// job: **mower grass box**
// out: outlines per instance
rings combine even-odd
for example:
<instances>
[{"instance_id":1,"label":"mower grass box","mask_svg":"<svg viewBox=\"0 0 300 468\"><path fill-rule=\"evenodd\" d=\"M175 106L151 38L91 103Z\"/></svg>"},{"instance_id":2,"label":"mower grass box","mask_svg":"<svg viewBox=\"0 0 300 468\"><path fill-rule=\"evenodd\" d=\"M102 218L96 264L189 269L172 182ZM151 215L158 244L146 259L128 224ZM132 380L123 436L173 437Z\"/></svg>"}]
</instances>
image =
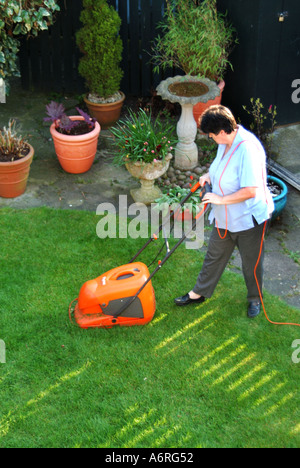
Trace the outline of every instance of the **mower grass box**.
<instances>
[{"instance_id":1,"label":"mower grass box","mask_svg":"<svg viewBox=\"0 0 300 468\"><path fill-rule=\"evenodd\" d=\"M139 325L144 325L151 321L155 312L155 296L151 281L148 281L150 276L147 266L143 263L137 262L118 267L109 271L97 278L89 281L84 284L80 291L77 304L75 308L74 315L77 324L82 328L99 327L103 327L107 328L116 325L124 326ZM142 290L136 298L137 293L143 286Z\"/></svg>"}]
</instances>

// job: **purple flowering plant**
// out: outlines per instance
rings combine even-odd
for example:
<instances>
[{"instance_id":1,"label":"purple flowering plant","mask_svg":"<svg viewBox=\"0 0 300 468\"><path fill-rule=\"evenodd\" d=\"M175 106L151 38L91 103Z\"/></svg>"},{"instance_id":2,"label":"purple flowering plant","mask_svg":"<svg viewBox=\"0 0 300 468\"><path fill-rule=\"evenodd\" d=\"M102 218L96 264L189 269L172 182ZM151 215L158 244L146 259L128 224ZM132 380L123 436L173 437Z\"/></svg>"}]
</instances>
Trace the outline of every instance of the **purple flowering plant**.
<instances>
[{"instance_id":1,"label":"purple flowering plant","mask_svg":"<svg viewBox=\"0 0 300 468\"><path fill-rule=\"evenodd\" d=\"M44 121L50 121L54 123L56 130L62 133L66 134L77 133L73 131L78 127L82 126L82 122L85 122L87 129L81 133L85 133L94 129L96 120L95 118L92 118L80 108L76 107L76 109L80 115L84 118L84 121L80 120L72 120L66 115L65 110L63 104L52 101L50 104L46 105L46 112L48 116L44 118Z\"/></svg>"}]
</instances>

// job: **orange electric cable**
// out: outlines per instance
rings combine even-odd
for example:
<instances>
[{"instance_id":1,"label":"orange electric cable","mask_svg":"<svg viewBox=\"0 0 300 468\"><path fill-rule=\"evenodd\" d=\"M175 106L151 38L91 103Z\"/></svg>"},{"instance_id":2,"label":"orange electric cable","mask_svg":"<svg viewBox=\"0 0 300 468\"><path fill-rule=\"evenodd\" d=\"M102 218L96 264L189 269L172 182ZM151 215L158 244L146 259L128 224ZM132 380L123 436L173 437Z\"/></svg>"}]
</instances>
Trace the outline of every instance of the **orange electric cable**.
<instances>
[{"instance_id":1,"label":"orange electric cable","mask_svg":"<svg viewBox=\"0 0 300 468\"><path fill-rule=\"evenodd\" d=\"M262 295L257 277L256 272L258 265L260 261L262 252L267 222L267 220L264 225L264 226L261 243L260 248L259 256L256 264L254 270L254 275L258 289L261 302L264 312L266 318L271 324L280 325L300 326L300 324L294 323L275 322L269 319L269 318L267 314L263 300Z\"/></svg>"},{"instance_id":2,"label":"orange electric cable","mask_svg":"<svg viewBox=\"0 0 300 468\"><path fill-rule=\"evenodd\" d=\"M259 284L256 273L256 271L260 261L264 242L265 235L267 223L266 220L264 227L261 241L260 250L257 262L254 269L254 275L263 309L266 319L272 324L277 325L281 325L300 326L300 324L295 323L275 322L269 319L267 314ZM232 157L238 148L246 140L242 140L244 141L240 142L232 153L220 177L219 182L219 187L224 197L224 193L221 186L221 181L227 167ZM226 224L225 235L222 237L218 227L217 220L215 220L219 236L221 239L225 239L227 235L228 229L228 220L227 205L225 205L226 215ZM264 185L266 183L263 176ZM266 198L267 201L267 195ZM266 190L265 193L266 195Z\"/></svg>"}]
</instances>

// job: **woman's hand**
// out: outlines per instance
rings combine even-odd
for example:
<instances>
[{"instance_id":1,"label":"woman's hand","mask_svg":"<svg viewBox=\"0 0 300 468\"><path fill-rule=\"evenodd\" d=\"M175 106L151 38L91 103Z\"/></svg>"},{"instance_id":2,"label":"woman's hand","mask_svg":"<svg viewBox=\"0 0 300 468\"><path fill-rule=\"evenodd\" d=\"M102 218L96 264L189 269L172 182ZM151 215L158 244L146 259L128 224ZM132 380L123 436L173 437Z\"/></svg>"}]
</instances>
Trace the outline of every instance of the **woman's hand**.
<instances>
[{"instance_id":1,"label":"woman's hand","mask_svg":"<svg viewBox=\"0 0 300 468\"><path fill-rule=\"evenodd\" d=\"M209 173L208 173L203 176L201 176L199 181L202 188L207 182L210 186L211 185L211 181Z\"/></svg>"},{"instance_id":2,"label":"woman's hand","mask_svg":"<svg viewBox=\"0 0 300 468\"><path fill-rule=\"evenodd\" d=\"M202 201L205 203L210 203L216 205L223 205L224 203L223 197L213 193L207 193L204 197Z\"/></svg>"},{"instance_id":3,"label":"woman's hand","mask_svg":"<svg viewBox=\"0 0 300 468\"><path fill-rule=\"evenodd\" d=\"M255 197L257 192L257 187L247 187L241 189L234 193L230 195L222 196L212 193L208 193L203 197L203 202L212 204L217 205L230 205L240 203Z\"/></svg>"}]
</instances>

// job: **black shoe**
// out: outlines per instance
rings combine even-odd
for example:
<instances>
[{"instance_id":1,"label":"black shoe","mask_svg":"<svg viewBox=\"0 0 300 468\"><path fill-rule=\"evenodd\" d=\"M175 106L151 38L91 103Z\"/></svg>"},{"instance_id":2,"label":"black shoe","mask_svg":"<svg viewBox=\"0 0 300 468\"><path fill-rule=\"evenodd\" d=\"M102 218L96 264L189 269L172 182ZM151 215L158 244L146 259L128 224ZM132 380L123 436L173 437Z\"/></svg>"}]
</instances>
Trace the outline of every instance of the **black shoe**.
<instances>
[{"instance_id":1,"label":"black shoe","mask_svg":"<svg viewBox=\"0 0 300 468\"><path fill-rule=\"evenodd\" d=\"M188 293L185 296L179 297L175 299L175 304L179 306L185 306L191 304L200 304L204 302L205 301L205 297L201 296L200 298L196 299L191 299Z\"/></svg>"},{"instance_id":2,"label":"black shoe","mask_svg":"<svg viewBox=\"0 0 300 468\"><path fill-rule=\"evenodd\" d=\"M261 303L258 301L252 301L249 303L248 312L248 317L250 318L254 318L260 314L261 310Z\"/></svg>"}]
</instances>

